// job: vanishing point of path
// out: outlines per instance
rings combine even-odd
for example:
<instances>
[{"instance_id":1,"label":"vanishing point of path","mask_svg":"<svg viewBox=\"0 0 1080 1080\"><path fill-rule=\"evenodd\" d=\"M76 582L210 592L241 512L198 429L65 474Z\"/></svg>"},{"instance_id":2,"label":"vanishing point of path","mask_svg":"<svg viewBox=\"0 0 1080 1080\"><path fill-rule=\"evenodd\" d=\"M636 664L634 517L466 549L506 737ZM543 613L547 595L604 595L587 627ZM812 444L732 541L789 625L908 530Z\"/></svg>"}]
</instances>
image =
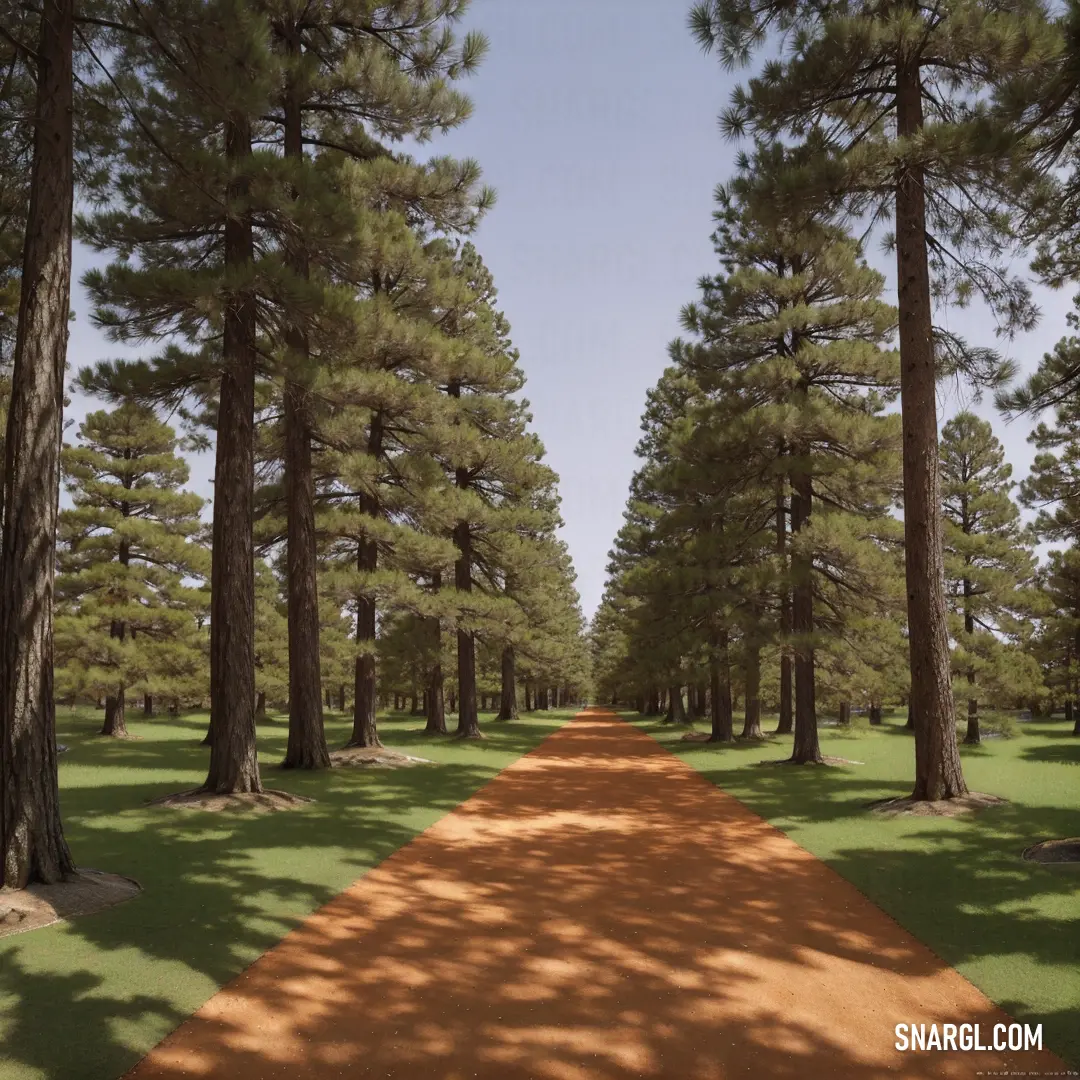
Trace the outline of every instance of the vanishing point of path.
<instances>
[{"instance_id":1,"label":"vanishing point of path","mask_svg":"<svg viewBox=\"0 0 1080 1080\"><path fill-rule=\"evenodd\" d=\"M1007 1016L839 876L647 736L607 713L582 714L318 912L214 997L128 1074L134 1080L200 1077L257 1080L375 1077L426 1080L621 1080L625 1078L846 1080L970 1078L1008 1070L1060 1075L1065 1066L1049 1053L897 1053L892 1029L899 1022L980 1022L986 1034Z\"/></svg>"}]
</instances>

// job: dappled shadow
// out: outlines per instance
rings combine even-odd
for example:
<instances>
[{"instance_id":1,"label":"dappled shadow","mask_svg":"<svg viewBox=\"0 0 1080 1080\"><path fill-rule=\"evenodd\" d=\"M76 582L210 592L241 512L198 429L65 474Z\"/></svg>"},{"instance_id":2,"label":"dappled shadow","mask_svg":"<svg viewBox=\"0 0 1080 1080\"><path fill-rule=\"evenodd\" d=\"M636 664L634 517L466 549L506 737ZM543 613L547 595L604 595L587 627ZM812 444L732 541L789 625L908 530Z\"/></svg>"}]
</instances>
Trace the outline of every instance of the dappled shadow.
<instances>
[{"instance_id":1,"label":"dappled shadow","mask_svg":"<svg viewBox=\"0 0 1080 1080\"><path fill-rule=\"evenodd\" d=\"M646 1077L700 1080L741 1077L859 1080L974 1077L978 1069L1057 1064L1049 1055L899 1054L892 1047L899 1022L1000 1022L1004 1014L842 878L640 732L595 713L564 729L308 920L210 1002L131 1073L132 1080L187 1077L271 1078L390 1077L611 1080Z\"/></svg>"},{"instance_id":2,"label":"dappled shadow","mask_svg":"<svg viewBox=\"0 0 1080 1080\"><path fill-rule=\"evenodd\" d=\"M416 718L384 726L386 745L420 752L438 763L413 770L286 772L274 767L283 758L287 730L258 729L264 783L316 800L290 814L208 813L147 806L149 798L196 785L205 777L208 750L191 744L190 730L205 728L206 716L128 722L141 741L112 741L95 738L92 718L60 713L61 739L72 748L61 760L62 809L73 852L80 863L136 878L145 891L127 905L0 941L0 1077L46 1076L51 1080L108 1080L119 1075L196 1008L308 915L489 781L500 769L565 723L565 717L501 724L488 740L463 744L423 736ZM344 741L348 720L331 716L327 732L332 745Z\"/></svg>"}]
</instances>

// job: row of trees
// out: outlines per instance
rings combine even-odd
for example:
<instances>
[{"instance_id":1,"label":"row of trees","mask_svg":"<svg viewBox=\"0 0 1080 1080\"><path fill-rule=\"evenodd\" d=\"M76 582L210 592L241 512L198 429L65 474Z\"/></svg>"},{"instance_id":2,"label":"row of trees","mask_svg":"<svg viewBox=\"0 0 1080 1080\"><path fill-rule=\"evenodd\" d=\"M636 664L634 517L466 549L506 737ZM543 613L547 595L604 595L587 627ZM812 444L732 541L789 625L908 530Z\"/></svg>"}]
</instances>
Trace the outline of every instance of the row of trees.
<instances>
[{"instance_id":1,"label":"row of trees","mask_svg":"<svg viewBox=\"0 0 1080 1080\"><path fill-rule=\"evenodd\" d=\"M939 446L935 388L946 374L998 391L1002 408L1035 410L1058 403L1058 428L1035 433L1041 447L1058 447L1077 378L1072 346L1063 343L1057 376L1041 370L1022 391L1006 392L1013 369L995 350L969 343L935 322L935 310L976 301L987 308L1003 335L1033 327L1037 316L1027 282L1010 270L1010 255L1025 243L1038 244L1037 272L1056 285L1074 275L1075 105L1074 13L1055 18L1038 2L853 5L841 9L779 0L709 0L691 11L691 31L729 66L745 65L779 42L781 51L735 92L720 122L729 137L754 139L729 184L719 188L714 243L723 271L700 282L700 299L682 312L688 339L672 343L670 367L650 395L626 520L613 549L607 591L592 631L598 686L654 712L665 687L672 716L682 714L681 686L689 685L695 709L711 697L714 739L732 738L732 687L745 697L744 736L759 734L763 664L783 732L794 731L794 762L821 760L816 731L819 697L845 717L859 703L878 718L884 701L907 698L916 746L915 799L951 798L966 792L955 737L955 701L967 700L970 740L978 740L978 701L1000 691L1025 701L1038 698L1046 670L1061 662L1060 640L1075 641L1075 612L1060 589L1069 553L1054 557L1040 578L1032 552L1036 538L1060 539L1053 526L1076 496L1058 476L1071 451L1040 460L1020 493L1029 504L1046 503L1033 530L1022 528L1000 447L987 424L965 413L946 426ZM896 307L884 302L884 280L862 257L866 238L891 221L885 241L897 259ZM1048 177L1051 161L1068 166Z\"/></svg>"},{"instance_id":2,"label":"row of trees","mask_svg":"<svg viewBox=\"0 0 1080 1080\"><path fill-rule=\"evenodd\" d=\"M0 269L19 297L12 357L0 582L5 884L57 879L72 870L58 813L53 705L53 560L73 230L110 262L84 276L96 323L115 341L146 347L145 360L102 362L77 374L77 388L114 406L90 416L63 461L75 507L61 514L56 633L66 693L105 695L107 731L122 733L128 693L210 703L208 791L259 792L254 720L268 698L289 704L287 767L325 768L324 699L352 673L353 745L378 746L379 654L419 656L430 730L445 731L444 673L453 671L459 735L478 735L478 663L498 657L503 716L514 713L518 664L540 690L585 686L580 619L569 558L559 540L557 485L520 394L524 381L490 275L468 237L493 200L475 162L416 158L392 146L407 137L418 143L467 119L471 104L453 84L475 68L487 45L479 35L456 36L463 0L348 0L328 6L231 0L163 0L132 4L57 0L4 25L2 99L16 143L2 164L16 191L0 251L23 253ZM178 448L207 448L215 449L213 524L205 537ZM72 216L77 181L83 214Z\"/></svg>"}]
</instances>

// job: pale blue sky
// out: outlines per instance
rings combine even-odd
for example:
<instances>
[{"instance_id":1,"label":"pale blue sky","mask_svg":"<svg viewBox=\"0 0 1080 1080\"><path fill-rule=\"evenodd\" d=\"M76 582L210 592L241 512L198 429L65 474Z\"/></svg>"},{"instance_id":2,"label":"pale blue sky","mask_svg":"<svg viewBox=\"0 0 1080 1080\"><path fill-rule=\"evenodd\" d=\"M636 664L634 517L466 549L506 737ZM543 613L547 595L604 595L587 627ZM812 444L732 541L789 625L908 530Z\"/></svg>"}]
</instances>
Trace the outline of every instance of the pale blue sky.
<instances>
[{"instance_id":1,"label":"pale blue sky","mask_svg":"<svg viewBox=\"0 0 1080 1080\"><path fill-rule=\"evenodd\" d=\"M710 237L713 187L729 174L735 149L720 137L715 119L736 79L699 51L686 28L685 0L474 0L466 25L486 32L492 47L478 74L467 83L476 111L464 128L430 143L430 152L476 157L500 197L475 240L494 276L528 380L526 391L551 464L561 476L562 511L586 615L592 615L602 590L607 553L621 520L645 394L666 365L666 345L678 332L678 309L694 297L698 277L714 269ZM1027 369L1063 334L1071 293L1043 294L1044 317L1040 330L1011 345L1011 354ZM118 353L85 321L85 299L77 288L70 358L73 368ZM995 422L1019 477L1032 458L1025 440L1030 424ZM950 322L988 345L993 342L976 314L958 313ZM206 454L194 462L193 486L209 496L212 464ZM950 387L941 396L943 418L957 407ZM87 265L86 253L76 252L76 273ZM890 261L875 254L872 260L888 273ZM70 415L77 419L86 408L77 400ZM991 406L977 410L992 418Z\"/></svg>"}]
</instances>

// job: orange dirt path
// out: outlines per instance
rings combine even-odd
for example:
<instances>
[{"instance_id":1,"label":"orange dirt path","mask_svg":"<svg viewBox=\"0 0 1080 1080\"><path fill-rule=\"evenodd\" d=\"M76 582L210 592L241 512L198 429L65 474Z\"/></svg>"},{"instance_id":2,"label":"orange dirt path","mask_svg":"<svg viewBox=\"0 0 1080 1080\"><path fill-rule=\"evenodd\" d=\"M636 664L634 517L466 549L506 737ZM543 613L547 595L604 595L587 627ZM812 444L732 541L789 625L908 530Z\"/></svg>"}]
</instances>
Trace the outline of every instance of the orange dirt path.
<instances>
[{"instance_id":1,"label":"orange dirt path","mask_svg":"<svg viewBox=\"0 0 1080 1080\"><path fill-rule=\"evenodd\" d=\"M1036 1075L1065 1069L1050 1053L898 1053L893 1047L897 1022L981 1022L984 1043L1007 1016L842 878L646 735L608 713L585 712L307 920L163 1041L128 1075L133 1080L211 1077L226 1080L326 1080L338 1077L522 1080L716 1080L733 1077L845 1080L969 1078L1011 1068Z\"/></svg>"}]
</instances>

